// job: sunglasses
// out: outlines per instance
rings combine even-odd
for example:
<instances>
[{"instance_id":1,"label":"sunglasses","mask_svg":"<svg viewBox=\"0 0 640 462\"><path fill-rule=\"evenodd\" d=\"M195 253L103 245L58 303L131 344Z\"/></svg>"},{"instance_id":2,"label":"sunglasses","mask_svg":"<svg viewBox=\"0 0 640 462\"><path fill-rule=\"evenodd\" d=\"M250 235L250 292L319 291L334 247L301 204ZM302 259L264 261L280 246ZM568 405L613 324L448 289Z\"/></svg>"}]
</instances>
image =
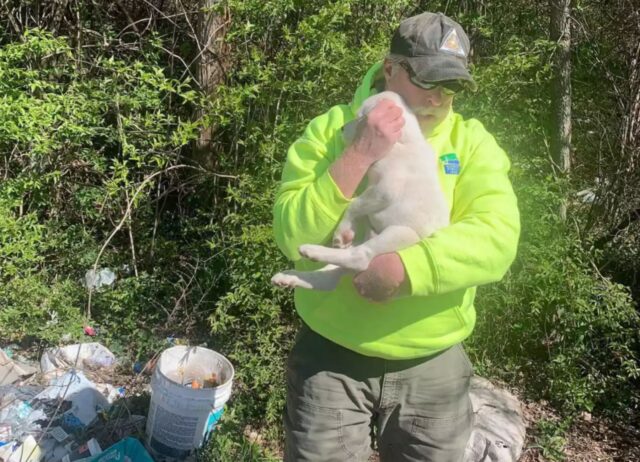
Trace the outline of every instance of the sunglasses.
<instances>
[{"instance_id":1,"label":"sunglasses","mask_svg":"<svg viewBox=\"0 0 640 462\"><path fill-rule=\"evenodd\" d=\"M459 81L455 80L447 81L443 81L432 83L421 82L417 77L412 68L405 62L400 62L401 67L406 71L412 84L426 90L432 90L438 88L440 88L443 94L447 96L452 96L458 93L464 89L464 85Z\"/></svg>"}]
</instances>

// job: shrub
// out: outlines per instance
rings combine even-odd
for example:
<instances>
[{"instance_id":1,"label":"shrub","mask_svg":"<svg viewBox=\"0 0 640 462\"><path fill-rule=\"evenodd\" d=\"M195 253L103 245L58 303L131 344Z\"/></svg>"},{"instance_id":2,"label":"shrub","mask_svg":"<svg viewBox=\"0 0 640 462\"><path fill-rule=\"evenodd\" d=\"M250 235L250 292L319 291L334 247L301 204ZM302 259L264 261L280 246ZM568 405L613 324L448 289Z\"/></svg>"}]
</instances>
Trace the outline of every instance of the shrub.
<instances>
[{"instance_id":1,"label":"shrub","mask_svg":"<svg viewBox=\"0 0 640 462\"><path fill-rule=\"evenodd\" d=\"M94 323L115 335L125 336L145 329L145 320L155 325L165 320L156 307L171 303L175 293L181 292L181 276L172 270L181 268L178 240L169 243L164 232L155 233L159 226L175 230L181 222L160 220L163 210L159 202L179 186L175 168L182 162L181 151L197 134L198 125L180 114L198 97L187 82L170 79L158 64L157 41L150 41L137 55L118 59L108 43L95 46L103 49L94 56L79 55L65 37L55 37L41 29L27 30L22 40L5 44L0 50L0 147L2 158L0 194L0 337L18 340L26 336L54 343L65 332L78 339L87 306L87 293L82 283L86 270L94 266L102 245L106 245L98 265L113 267L118 276L115 292L94 294ZM121 231L108 238L122 221Z\"/></svg>"},{"instance_id":2,"label":"shrub","mask_svg":"<svg viewBox=\"0 0 640 462\"><path fill-rule=\"evenodd\" d=\"M637 390L627 385L640 374L637 359L640 321L628 288L614 282L600 273L596 265L596 257L584 246L573 222L564 222L557 217L562 196L548 184L521 176L514 180L518 186L523 219L521 240L517 261L502 282L481 289L478 298L478 325L471 340L477 359L485 370L511 382L519 383L535 397L543 397L566 411L598 410L620 411L638 399Z\"/></svg>"}]
</instances>

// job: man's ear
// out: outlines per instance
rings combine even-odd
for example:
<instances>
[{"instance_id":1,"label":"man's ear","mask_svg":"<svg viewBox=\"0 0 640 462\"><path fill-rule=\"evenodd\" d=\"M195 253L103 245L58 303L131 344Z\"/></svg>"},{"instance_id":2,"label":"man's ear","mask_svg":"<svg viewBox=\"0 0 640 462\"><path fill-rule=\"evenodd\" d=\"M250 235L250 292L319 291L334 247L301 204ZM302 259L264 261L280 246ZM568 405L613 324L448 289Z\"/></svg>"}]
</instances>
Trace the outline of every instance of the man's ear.
<instances>
[{"instance_id":1,"label":"man's ear","mask_svg":"<svg viewBox=\"0 0 640 462\"><path fill-rule=\"evenodd\" d=\"M385 85L389 80L392 74L393 68L393 63L387 59L385 59L383 63L383 72L385 80Z\"/></svg>"}]
</instances>

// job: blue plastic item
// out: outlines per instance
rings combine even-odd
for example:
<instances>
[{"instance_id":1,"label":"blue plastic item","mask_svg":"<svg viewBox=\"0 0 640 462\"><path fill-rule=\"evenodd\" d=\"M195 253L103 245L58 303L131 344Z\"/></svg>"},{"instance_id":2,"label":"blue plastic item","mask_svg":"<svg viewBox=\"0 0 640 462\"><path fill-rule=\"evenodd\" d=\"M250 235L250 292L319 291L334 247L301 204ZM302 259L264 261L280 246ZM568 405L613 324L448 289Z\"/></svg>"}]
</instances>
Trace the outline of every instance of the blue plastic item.
<instances>
[{"instance_id":1,"label":"blue plastic item","mask_svg":"<svg viewBox=\"0 0 640 462\"><path fill-rule=\"evenodd\" d=\"M115 444L98 455L94 457L85 459L90 462L154 462L152 458L139 440L131 437L128 437Z\"/></svg>"}]
</instances>

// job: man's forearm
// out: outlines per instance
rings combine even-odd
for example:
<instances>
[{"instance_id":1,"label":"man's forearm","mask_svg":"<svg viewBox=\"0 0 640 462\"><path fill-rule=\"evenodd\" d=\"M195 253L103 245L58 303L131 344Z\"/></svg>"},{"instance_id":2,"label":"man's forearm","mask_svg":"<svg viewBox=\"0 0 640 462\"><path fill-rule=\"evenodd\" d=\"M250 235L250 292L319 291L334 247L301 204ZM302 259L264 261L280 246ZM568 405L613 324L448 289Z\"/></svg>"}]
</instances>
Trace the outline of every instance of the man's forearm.
<instances>
[{"instance_id":1,"label":"man's forearm","mask_svg":"<svg viewBox=\"0 0 640 462\"><path fill-rule=\"evenodd\" d=\"M372 162L353 146L346 149L343 155L338 158L331 166L329 171L332 178L341 191L345 198L352 198L358 186L364 177Z\"/></svg>"}]
</instances>

